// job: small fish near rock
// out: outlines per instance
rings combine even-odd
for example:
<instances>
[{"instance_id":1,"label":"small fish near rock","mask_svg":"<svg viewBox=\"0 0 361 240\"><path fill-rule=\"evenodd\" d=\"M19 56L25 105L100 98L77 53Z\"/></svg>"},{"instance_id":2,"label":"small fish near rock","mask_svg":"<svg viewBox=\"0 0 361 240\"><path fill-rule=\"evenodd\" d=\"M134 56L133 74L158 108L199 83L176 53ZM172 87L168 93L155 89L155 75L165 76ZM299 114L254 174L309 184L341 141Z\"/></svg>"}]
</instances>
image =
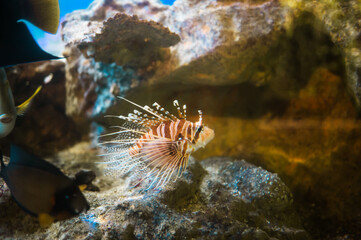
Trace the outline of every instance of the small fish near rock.
<instances>
[{"instance_id":1,"label":"small fish near rock","mask_svg":"<svg viewBox=\"0 0 361 240\"><path fill-rule=\"evenodd\" d=\"M199 121L193 122L186 120L186 105L184 105L182 112L177 99L173 103L178 112L179 118L168 112L157 103L152 104L156 108L153 109L148 106L143 107L124 98L118 97L138 107L141 111L135 110L127 116L107 116L127 120L122 126L117 126L118 131L100 136L100 137L117 136L109 141L104 141L99 144L105 149L105 153L100 155L104 157L105 161L100 163L106 164L106 173L115 173L121 175L132 173L140 179L134 186L138 186L142 184L146 185L145 191L150 189L159 190L166 186L171 179L175 180L182 175L187 166L190 155L199 148L204 148L214 137L214 131L203 124L202 119L202 113L199 109Z\"/></svg>"},{"instance_id":2,"label":"small fish near rock","mask_svg":"<svg viewBox=\"0 0 361 240\"><path fill-rule=\"evenodd\" d=\"M0 176L4 179L14 199L21 208L30 214L38 217L40 226L45 227L49 226L54 220L63 220L77 215L82 212L86 211L90 208L88 203L75 181L66 176L55 166L15 145L11 145L10 156L10 163L6 166L4 165L2 153L0 157L1 163Z\"/></svg>"}]
</instances>

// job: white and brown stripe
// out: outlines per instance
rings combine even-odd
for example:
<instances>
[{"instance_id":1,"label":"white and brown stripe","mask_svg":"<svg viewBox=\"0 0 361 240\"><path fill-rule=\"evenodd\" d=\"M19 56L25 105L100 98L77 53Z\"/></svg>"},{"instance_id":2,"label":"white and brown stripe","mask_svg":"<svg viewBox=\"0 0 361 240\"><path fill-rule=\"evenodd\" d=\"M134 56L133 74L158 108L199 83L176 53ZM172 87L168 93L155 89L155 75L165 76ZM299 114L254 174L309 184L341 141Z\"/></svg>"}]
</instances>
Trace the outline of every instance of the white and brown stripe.
<instances>
[{"instance_id":1,"label":"white and brown stripe","mask_svg":"<svg viewBox=\"0 0 361 240\"><path fill-rule=\"evenodd\" d=\"M194 123L183 119L178 119L174 121L170 120L161 123L157 126L150 127L150 130L137 140L135 145L129 148L129 155L133 156L140 153L142 148L149 145L152 140L160 140L159 142L161 143L161 140L168 141L174 142L179 147L178 151L185 155L187 150L188 144L188 140L192 142L196 142L195 135L196 131L196 127Z\"/></svg>"}]
</instances>

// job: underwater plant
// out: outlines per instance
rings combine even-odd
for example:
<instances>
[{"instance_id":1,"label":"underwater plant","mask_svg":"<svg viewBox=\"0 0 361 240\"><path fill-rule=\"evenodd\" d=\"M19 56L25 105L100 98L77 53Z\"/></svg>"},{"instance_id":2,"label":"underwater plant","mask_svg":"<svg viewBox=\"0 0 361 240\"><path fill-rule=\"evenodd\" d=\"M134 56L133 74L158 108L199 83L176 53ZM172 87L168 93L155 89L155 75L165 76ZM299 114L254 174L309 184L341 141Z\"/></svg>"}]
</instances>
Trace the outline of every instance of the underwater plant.
<instances>
[{"instance_id":1,"label":"underwater plant","mask_svg":"<svg viewBox=\"0 0 361 240\"><path fill-rule=\"evenodd\" d=\"M175 180L181 176L188 163L189 156L198 149L204 146L214 138L214 131L203 124L202 119L202 112L199 110L199 121L193 122L186 120L186 105L184 105L182 112L177 100L173 102L178 112L179 118L167 111L155 102L153 105L154 109L146 105L143 107L124 98L118 97L138 107L141 111L135 110L127 116L107 116L122 119L126 121L122 126L115 126L120 130L115 132L102 135L101 138L111 136L115 136L115 138L108 141L103 141L100 144L106 152L100 155L105 159L101 163L106 164L106 172L122 175L129 173L139 176L139 181L136 186L144 181L148 181L146 190L152 189L161 190L172 178Z\"/></svg>"}]
</instances>

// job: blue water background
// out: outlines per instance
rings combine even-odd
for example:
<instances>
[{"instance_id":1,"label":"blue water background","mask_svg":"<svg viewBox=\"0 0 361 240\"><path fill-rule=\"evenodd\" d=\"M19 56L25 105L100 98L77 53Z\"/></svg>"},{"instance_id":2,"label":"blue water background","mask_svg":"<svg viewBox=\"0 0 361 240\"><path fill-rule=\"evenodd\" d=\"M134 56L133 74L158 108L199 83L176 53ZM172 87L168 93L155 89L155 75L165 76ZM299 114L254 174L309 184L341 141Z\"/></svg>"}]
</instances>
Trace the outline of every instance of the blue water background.
<instances>
[{"instance_id":1,"label":"blue water background","mask_svg":"<svg viewBox=\"0 0 361 240\"><path fill-rule=\"evenodd\" d=\"M49 34L41 30L30 23L25 21L32 34L40 46L46 51L58 56L61 56L62 50L64 45L61 40L60 33L60 25L57 35ZM86 9L94 0L59 0L60 10L60 21L63 21L66 14L79 9ZM171 5L173 4L175 0L161 0L164 4Z\"/></svg>"}]
</instances>

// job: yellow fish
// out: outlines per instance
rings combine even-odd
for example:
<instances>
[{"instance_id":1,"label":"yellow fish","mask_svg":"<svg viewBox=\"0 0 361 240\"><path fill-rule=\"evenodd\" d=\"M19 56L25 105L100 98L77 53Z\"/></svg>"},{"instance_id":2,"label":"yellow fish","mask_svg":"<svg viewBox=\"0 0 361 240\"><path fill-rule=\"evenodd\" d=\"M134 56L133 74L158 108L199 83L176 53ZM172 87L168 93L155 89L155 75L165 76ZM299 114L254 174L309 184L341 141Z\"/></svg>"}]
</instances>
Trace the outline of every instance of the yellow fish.
<instances>
[{"instance_id":1,"label":"yellow fish","mask_svg":"<svg viewBox=\"0 0 361 240\"><path fill-rule=\"evenodd\" d=\"M29 107L32 100L41 89L41 86L37 88L34 94L22 104L16 107L14 101L9 82L7 81L5 70L2 68L0 68L0 138L7 136L13 129L14 127L17 115L23 114Z\"/></svg>"}]
</instances>

